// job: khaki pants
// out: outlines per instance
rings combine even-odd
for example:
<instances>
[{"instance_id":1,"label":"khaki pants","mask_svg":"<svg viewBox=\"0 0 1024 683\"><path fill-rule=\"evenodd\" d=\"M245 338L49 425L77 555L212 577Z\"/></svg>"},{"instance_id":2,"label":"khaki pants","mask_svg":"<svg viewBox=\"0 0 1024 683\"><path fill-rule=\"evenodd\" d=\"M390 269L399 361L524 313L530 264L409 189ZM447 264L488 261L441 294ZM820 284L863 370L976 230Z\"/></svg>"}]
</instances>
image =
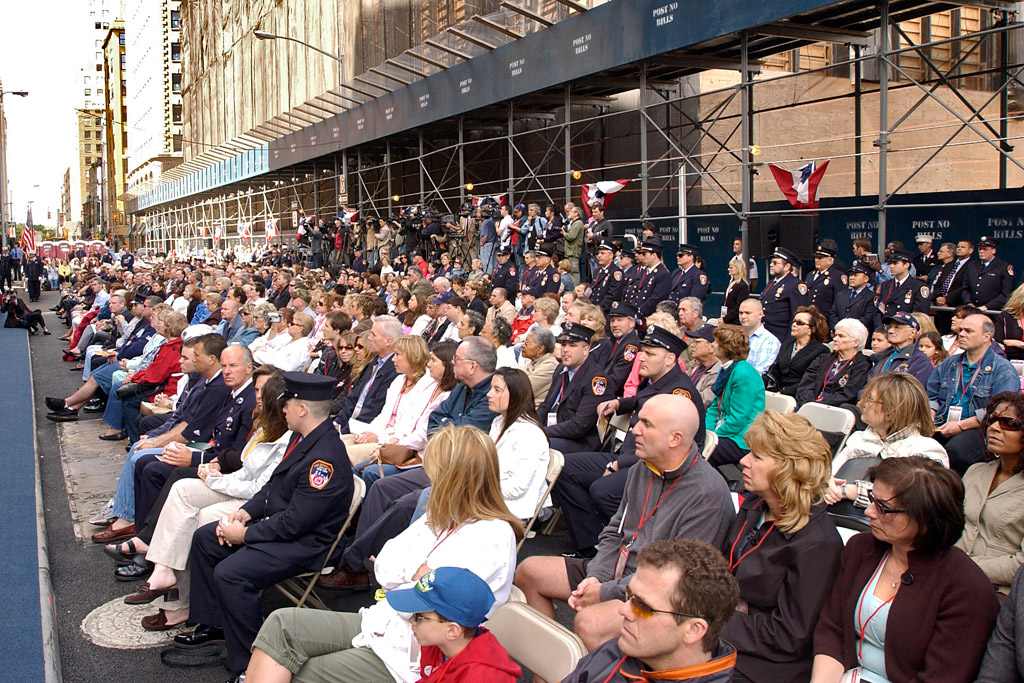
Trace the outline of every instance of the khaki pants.
<instances>
[{"instance_id":1,"label":"khaki pants","mask_svg":"<svg viewBox=\"0 0 1024 683\"><path fill-rule=\"evenodd\" d=\"M361 615L357 613L345 613L295 608L277 609L266 619L253 645L293 673L293 683L317 681L331 683L394 683L395 679L378 656L366 648L352 648L351 642L361 629Z\"/></svg>"},{"instance_id":2,"label":"khaki pants","mask_svg":"<svg viewBox=\"0 0 1024 683\"><path fill-rule=\"evenodd\" d=\"M163 565L175 570L176 582L179 594L179 600L162 602L161 606L167 610L187 608L189 604L189 575L187 565L193 534L201 526L217 520L238 510L245 501L212 490L200 479L183 479L175 483L160 514L146 558L152 562Z\"/></svg>"},{"instance_id":3,"label":"khaki pants","mask_svg":"<svg viewBox=\"0 0 1024 683\"><path fill-rule=\"evenodd\" d=\"M381 445L377 443L357 444L355 442L356 435L350 434L345 434L340 437L346 448L347 454L352 465L356 466L368 460L376 449Z\"/></svg>"}]
</instances>

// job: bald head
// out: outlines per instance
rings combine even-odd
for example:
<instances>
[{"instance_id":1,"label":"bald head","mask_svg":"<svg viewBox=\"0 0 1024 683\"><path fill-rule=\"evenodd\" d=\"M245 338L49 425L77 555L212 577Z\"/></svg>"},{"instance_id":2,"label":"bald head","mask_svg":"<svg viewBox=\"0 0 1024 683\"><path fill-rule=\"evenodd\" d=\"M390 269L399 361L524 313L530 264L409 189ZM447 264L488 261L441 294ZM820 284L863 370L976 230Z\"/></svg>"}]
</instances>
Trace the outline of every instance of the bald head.
<instances>
[{"instance_id":1,"label":"bald head","mask_svg":"<svg viewBox=\"0 0 1024 683\"><path fill-rule=\"evenodd\" d=\"M690 399L680 394L659 394L645 402L639 413L637 423L632 430L636 443L636 456L662 471L667 471L679 466L689 453L699 426L699 417L697 409Z\"/></svg>"}]
</instances>

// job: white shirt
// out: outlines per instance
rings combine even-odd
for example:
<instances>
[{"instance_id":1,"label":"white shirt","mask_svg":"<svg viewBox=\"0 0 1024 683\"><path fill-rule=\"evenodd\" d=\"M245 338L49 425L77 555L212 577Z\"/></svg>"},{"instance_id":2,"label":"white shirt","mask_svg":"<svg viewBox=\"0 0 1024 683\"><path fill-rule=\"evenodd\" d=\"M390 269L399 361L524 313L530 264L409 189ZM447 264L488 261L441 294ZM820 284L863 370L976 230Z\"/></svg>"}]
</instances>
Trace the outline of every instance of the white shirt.
<instances>
[{"instance_id":1,"label":"white shirt","mask_svg":"<svg viewBox=\"0 0 1024 683\"><path fill-rule=\"evenodd\" d=\"M287 340L284 345L276 349L267 346L253 354L254 358L258 363L271 365L285 372L299 371L309 359L310 338L304 336L294 340L286 333L278 334Z\"/></svg>"},{"instance_id":2,"label":"white shirt","mask_svg":"<svg viewBox=\"0 0 1024 683\"><path fill-rule=\"evenodd\" d=\"M550 458L549 443L540 427L524 419L520 419L506 430L501 439L497 440L505 418L499 414L493 421L490 430L491 439L496 441L500 472L502 494L510 513L521 519L531 519L547 488L545 478Z\"/></svg>"}]
</instances>

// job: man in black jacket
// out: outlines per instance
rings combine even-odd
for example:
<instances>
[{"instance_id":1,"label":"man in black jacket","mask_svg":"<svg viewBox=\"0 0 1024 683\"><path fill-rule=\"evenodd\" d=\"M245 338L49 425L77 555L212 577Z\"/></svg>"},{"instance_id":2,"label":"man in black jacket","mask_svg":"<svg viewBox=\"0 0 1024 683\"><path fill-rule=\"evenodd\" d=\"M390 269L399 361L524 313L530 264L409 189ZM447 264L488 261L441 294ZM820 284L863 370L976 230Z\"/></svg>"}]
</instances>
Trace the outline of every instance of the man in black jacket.
<instances>
[{"instance_id":1,"label":"man in black jacket","mask_svg":"<svg viewBox=\"0 0 1024 683\"><path fill-rule=\"evenodd\" d=\"M190 619L199 624L193 631L175 636L175 645L190 649L223 639L228 647L227 665L235 681L241 681L248 664L252 646L262 621L260 591L304 571L320 569L348 513L354 488L349 459L329 420L330 402L335 381L329 377L292 372L285 374L284 412L289 429L294 433L283 458L265 486L235 513L198 529L193 538L190 556Z\"/></svg>"},{"instance_id":2,"label":"man in black jacket","mask_svg":"<svg viewBox=\"0 0 1024 683\"><path fill-rule=\"evenodd\" d=\"M562 361L555 369L547 396L538 408L538 415L545 424L551 448L565 453L596 450L600 441L596 425L597 420L596 407L606 397L615 395L603 370L589 356L592 330L580 323L565 323L563 334L557 340L561 345Z\"/></svg>"},{"instance_id":3,"label":"man in black jacket","mask_svg":"<svg viewBox=\"0 0 1024 683\"><path fill-rule=\"evenodd\" d=\"M874 302L874 293L869 284L873 277L873 272L864 262L857 262L849 270L849 288L838 292L831 309L828 313L829 328L833 330L839 321L848 318L858 319L867 328L869 336L877 328L881 326L881 315Z\"/></svg>"},{"instance_id":4,"label":"man in black jacket","mask_svg":"<svg viewBox=\"0 0 1024 683\"><path fill-rule=\"evenodd\" d=\"M355 419L368 424L383 408L388 388L397 375L392 358L395 342L402 334L402 324L392 316L379 316L375 321L367 340L371 351L377 356L363 370L344 405L334 420L343 435L349 433L349 420Z\"/></svg>"},{"instance_id":5,"label":"man in black jacket","mask_svg":"<svg viewBox=\"0 0 1024 683\"><path fill-rule=\"evenodd\" d=\"M962 297L965 303L971 304L982 310L1001 310L1014 289L1014 275L1012 266L996 256L997 240L984 235L978 242L979 260L970 262L966 266L967 270L964 282Z\"/></svg>"}]
</instances>

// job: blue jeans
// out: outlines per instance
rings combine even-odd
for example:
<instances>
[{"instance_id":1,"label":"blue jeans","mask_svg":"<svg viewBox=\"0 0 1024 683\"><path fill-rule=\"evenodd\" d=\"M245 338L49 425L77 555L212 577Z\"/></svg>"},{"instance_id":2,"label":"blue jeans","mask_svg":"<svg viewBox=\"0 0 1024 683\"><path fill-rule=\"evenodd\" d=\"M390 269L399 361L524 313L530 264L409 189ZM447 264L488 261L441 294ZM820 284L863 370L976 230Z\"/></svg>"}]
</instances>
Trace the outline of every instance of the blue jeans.
<instances>
[{"instance_id":1,"label":"blue jeans","mask_svg":"<svg viewBox=\"0 0 1024 683\"><path fill-rule=\"evenodd\" d=\"M414 521L424 514L426 511L426 507L430 492L432 487L428 487L422 490L417 501L416 509L410 522Z\"/></svg>"},{"instance_id":2,"label":"blue jeans","mask_svg":"<svg viewBox=\"0 0 1024 683\"><path fill-rule=\"evenodd\" d=\"M91 366L93 357L96 351L101 350L103 346L97 345L91 345L86 348L84 359L84 367L82 375L82 382L87 381L92 374Z\"/></svg>"},{"instance_id":3,"label":"blue jeans","mask_svg":"<svg viewBox=\"0 0 1024 683\"><path fill-rule=\"evenodd\" d=\"M401 471L398 467L387 464L382 464L379 469L377 464L371 462L363 467L363 463L353 467L354 474L362 478L368 491L373 484L375 482L382 477L391 476ZM381 468L383 471L383 475L381 473Z\"/></svg>"},{"instance_id":4,"label":"blue jeans","mask_svg":"<svg viewBox=\"0 0 1024 683\"><path fill-rule=\"evenodd\" d=\"M108 398L103 416L103 421L107 423L111 428L119 430L124 429L124 416L122 404L122 400L116 395L116 389L122 385L118 383L109 393Z\"/></svg>"},{"instance_id":5,"label":"blue jeans","mask_svg":"<svg viewBox=\"0 0 1024 683\"><path fill-rule=\"evenodd\" d=\"M120 474L113 504L113 514L127 521L134 521L135 511L135 498L134 483L135 463L145 455L150 454L159 455L163 448L144 448L136 451L136 444L133 444L132 448L128 454L124 465Z\"/></svg>"},{"instance_id":6,"label":"blue jeans","mask_svg":"<svg viewBox=\"0 0 1024 683\"><path fill-rule=\"evenodd\" d=\"M493 272L495 265L496 255L495 255L497 244L496 242L491 242L483 245L480 251L480 256L482 263L483 272L489 274Z\"/></svg>"},{"instance_id":7,"label":"blue jeans","mask_svg":"<svg viewBox=\"0 0 1024 683\"><path fill-rule=\"evenodd\" d=\"M92 377L103 391L109 394L111 393L112 379L114 372L120 369L117 363L109 363L92 372Z\"/></svg>"}]
</instances>

